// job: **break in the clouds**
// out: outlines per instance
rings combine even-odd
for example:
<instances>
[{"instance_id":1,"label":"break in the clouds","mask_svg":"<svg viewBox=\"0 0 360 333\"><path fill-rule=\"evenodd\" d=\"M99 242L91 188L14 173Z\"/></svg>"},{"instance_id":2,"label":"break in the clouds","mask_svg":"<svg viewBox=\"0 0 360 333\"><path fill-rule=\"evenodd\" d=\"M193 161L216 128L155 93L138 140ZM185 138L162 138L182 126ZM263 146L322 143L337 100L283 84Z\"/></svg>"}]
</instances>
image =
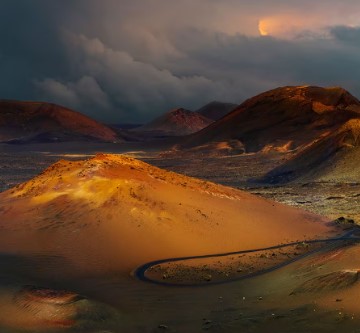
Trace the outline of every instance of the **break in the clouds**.
<instances>
[{"instance_id":1,"label":"break in the clouds","mask_svg":"<svg viewBox=\"0 0 360 333\"><path fill-rule=\"evenodd\" d=\"M75 109L106 122L141 122L146 121L174 107L196 108L212 100L218 100L239 103L246 98L262 91L282 85L340 85L360 97L360 2L351 0L338 1L332 0L304 1L262 0L256 1L226 0L181 0L177 1L161 0L56 0L52 1L42 0L27 1L17 0L2 0L0 4L0 72L0 98L39 99L58 103Z\"/></svg>"}]
</instances>

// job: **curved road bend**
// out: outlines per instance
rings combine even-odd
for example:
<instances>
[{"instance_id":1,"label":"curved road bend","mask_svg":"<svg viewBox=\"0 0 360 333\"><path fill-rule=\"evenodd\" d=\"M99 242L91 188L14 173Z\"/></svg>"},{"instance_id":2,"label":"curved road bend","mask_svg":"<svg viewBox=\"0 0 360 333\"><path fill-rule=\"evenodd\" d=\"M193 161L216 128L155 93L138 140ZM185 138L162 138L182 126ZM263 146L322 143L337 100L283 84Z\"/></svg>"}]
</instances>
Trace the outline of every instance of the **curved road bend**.
<instances>
[{"instance_id":1,"label":"curved road bend","mask_svg":"<svg viewBox=\"0 0 360 333\"><path fill-rule=\"evenodd\" d=\"M148 278L146 275L147 270L157 265L165 263L169 263L188 260L199 259L224 257L226 256L251 253L282 248L301 244L305 243L309 244L324 243L330 243L330 245L339 241L351 241L356 242L360 241L360 236L354 236L354 233L360 229L355 228L338 237L326 239L318 239L306 241L301 241L278 245L262 248L215 254L202 255L186 257L170 258L157 260L143 264L133 272L134 277L141 281L165 286L188 287L201 287L211 285L223 284L250 278L271 272L288 265L313 254L322 251L325 247L313 250L298 256L292 259L287 261L263 270L238 277L221 281L208 282L205 284L196 283L192 284L182 284L165 281L159 281Z\"/></svg>"}]
</instances>

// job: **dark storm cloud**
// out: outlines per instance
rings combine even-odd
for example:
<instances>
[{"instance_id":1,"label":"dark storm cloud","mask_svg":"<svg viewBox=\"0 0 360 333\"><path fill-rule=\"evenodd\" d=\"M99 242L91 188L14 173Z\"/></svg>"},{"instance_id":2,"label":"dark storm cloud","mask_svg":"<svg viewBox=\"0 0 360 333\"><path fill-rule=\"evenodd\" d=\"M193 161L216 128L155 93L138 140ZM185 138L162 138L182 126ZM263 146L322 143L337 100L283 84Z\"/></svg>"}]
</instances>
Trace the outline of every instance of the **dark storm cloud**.
<instances>
[{"instance_id":1,"label":"dark storm cloud","mask_svg":"<svg viewBox=\"0 0 360 333\"><path fill-rule=\"evenodd\" d=\"M350 43L352 46L356 47L360 47L360 28L358 27L337 26L332 28L331 31L332 36L333 36L338 40L344 42Z\"/></svg>"},{"instance_id":2,"label":"dark storm cloud","mask_svg":"<svg viewBox=\"0 0 360 333\"><path fill-rule=\"evenodd\" d=\"M148 120L170 108L181 106L188 108L196 108L211 100L238 102L256 93L282 85L312 84L323 85L341 85L360 97L360 84L358 80L360 69L360 29L356 28L360 7L357 1L301 1L268 0L255 2L228 0L223 1L203 0L192 1L144 0L121 1L109 0L80 0L44 1L3 0L0 4L0 69L1 73L0 94L1 98L32 99L41 99L58 103L71 107L107 122L131 121L136 122ZM269 36L259 36L258 25L262 21L262 28ZM312 9L310 14L306 9L311 3Z\"/></svg>"},{"instance_id":3,"label":"dark storm cloud","mask_svg":"<svg viewBox=\"0 0 360 333\"><path fill-rule=\"evenodd\" d=\"M0 88L1 96L11 98L29 98L33 97L32 81L34 77L45 75L55 75L64 71L66 67L62 45L57 42L59 39L59 32L56 26L54 26L44 2L38 1L39 2L8 0L2 0L0 3L0 69L1 73Z\"/></svg>"},{"instance_id":4,"label":"dark storm cloud","mask_svg":"<svg viewBox=\"0 0 360 333\"><path fill-rule=\"evenodd\" d=\"M277 82L281 84L297 84L308 83L328 85L337 84L343 84L352 81L356 84L359 71L360 51L355 45L354 32L352 42L347 45L340 44L350 39L338 36L334 39L315 39L285 40L269 37L248 37L240 35L230 36L223 34L206 34L192 31L178 39L182 42L181 48L185 50L197 67L207 72L208 77L213 78L217 77L230 78L233 82L237 81L240 86L246 86L252 79L256 82L262 82L266 83ZM350 88L360 88L360 86L346 86ZM341 27L342 32L349 29ZM360 42L360 32L357 36Z\"/></svg>"}]
</instances>

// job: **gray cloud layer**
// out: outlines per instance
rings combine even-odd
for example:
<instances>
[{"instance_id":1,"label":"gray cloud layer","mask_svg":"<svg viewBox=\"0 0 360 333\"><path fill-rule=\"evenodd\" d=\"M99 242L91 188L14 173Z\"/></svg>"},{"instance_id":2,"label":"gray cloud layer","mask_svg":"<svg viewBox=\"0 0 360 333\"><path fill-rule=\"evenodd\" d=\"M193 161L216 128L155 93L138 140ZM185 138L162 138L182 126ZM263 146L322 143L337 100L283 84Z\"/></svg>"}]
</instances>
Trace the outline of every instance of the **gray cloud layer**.
<instances>
[{"instance_id":1,"label":"gray cloud layer","mask_svg":"<svg viewBox=\"0 0 360 333\"><path fill-rule=\"evenodd\" d=\"M358 79L360 72L360 24L357 20L360 12L358 1L319 0L315 4L308 0L300 1L261 0L255 4L248 1L183 0L175 2L167 0L56 0L52 1L42 0L27 1L17 0L2 0L0 4L0 73L0 98L40 99L65 105L107 122L141 122L146 121L174 107L196 108L212 100L239 102L261 91L281 85L313 84L320 85L341 85L360 97L360 84ZM258 35L258 23L261 19L270 35L265 37ZM306 11L312 5L311 15Z\"/></svg>"}]
</instances>

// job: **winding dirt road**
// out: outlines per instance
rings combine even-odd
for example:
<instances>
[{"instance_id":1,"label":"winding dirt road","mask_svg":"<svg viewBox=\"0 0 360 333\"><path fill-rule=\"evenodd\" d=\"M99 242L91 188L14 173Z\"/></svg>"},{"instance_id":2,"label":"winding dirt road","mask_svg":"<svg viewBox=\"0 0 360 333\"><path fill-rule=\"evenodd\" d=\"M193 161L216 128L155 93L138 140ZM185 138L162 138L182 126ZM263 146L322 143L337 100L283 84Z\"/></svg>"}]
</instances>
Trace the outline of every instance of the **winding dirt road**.
<instances>
[{"instance_id":1,"label":"winding dirt road","mask_svg":"<svg viewBox=\"0 0 360 333\"><path fill-rule=\"evenodd\" d=\"M323 243L331 245L341 241L360 242L360 236L355 234L355 232L359 232L359 228L355 228L338 237L326 239L318 239L306 241L301 241L278 245L262 248L215 254L202 255L196 256L184 257L161 259L146 263L137 268L133 273L134 277L141 281L165 286L188 287L199 287L232 282L250 278L274 271L320 251L324 250L327 247L322 247L308 252L298 256L297 257L266 269L244 275L239 277L227 279L223 281L210 281L205 284L196 283L192 284L183 284L167 281L160 281L152 279L146 276L146 272L153 267L157 265L196 259L215 258L219 258L227 256L251 253L269 250L280 249L286 247L293 246L305 243L310 244Z\"/></svg>"}]
</instances>

